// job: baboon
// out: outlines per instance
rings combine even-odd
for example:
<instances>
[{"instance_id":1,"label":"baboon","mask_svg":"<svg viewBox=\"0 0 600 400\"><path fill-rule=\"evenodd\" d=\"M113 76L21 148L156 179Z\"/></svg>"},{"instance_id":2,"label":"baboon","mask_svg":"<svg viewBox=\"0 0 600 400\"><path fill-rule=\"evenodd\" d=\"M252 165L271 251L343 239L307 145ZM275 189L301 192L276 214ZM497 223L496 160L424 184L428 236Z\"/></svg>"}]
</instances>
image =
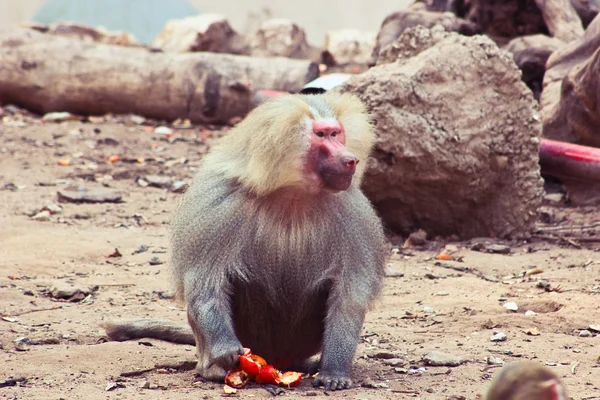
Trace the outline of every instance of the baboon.
<instances>
[{"instance_id":1,"label":"baboon","mask_svg":"<svg viewBox=\"0 0 600 400\"><path fill-rule=\"evenodd\" d=\"M205 379L222 381L227 372L236 366L245 346L279 369L303 371L319 370L313 384L332 391L351 387L351 369L366 311L379 292L384 273L384 237L381 222L360 187L368 156L375 140L373 128L363 104L355 95L327 92L320 94L293 94L278 96L259 105L221 139L204 158L188 190L182 195L172 221L171 252L177 298L185 301L193 339L184 330L159 321L104 325L110 338L117 340L150 337L197 345L198 373Z\"/></svg>"},{"instance_id":2,"label":"baboon","mask_svg":"<svg viewBox=\"0 0 600 400\"><path fill-rule=\"evenodd\" d=\"M482 400L568 400L565 387L558 377L551 370L540 364L532 361L522 361L506 365L497 375L489 388L484 394Z\"/></svg>"}]
</instances>

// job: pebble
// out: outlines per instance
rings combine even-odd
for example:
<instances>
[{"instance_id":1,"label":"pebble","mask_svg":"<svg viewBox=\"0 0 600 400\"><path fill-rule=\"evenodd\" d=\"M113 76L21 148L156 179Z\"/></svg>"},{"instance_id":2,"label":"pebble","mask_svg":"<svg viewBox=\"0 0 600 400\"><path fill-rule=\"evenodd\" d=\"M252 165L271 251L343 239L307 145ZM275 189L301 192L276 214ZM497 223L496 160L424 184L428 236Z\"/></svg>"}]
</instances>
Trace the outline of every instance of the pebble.
<instances>
[{"instance_id":1,"label":"pebble","mask_svg":"<svg viewBox=\"0 0 600 400\"><path fill-rule=\"evenodd\" d=\"M506 341L507 339L507 335L503 332L498 332L491 337L490 340L494 342Z\"/></svg>"},{"instance_id":2,"label":"pebble","mask_svg":"<svg viewBox=\"0 0 600 400\"><path fill-rule=\"evenodd\" d=\"M518 306L515 302L507 302L502 306L508 310L513 311L517 311L519 307Z\"/></svg>"},{"instance_id":3,"label":"pebble","mask_svg":"<svg viewBox=\"0 0 600 400\"><path fill-rule=\"evenodd\" d=\"M486 250L488 253L503 254L510 254L511 250L510 246L496 244L492 244L487 246L486 245Z\"/></svg>"},{"instance_id":4,"label":"pebble","mask_svg":"<svg viewBox=\"0 0 600 400\"><path fill-rule=\"evenodd\" d=\"M377 350L379 351L369 353L368 352L367 357L371 358L388 360L395 359L401 359L401 355L397 352L393 352L385 351Z\"/></svg>"},{"instance_id":5,"label":"pebble","mask_svg":"<svg viewBox=\"0 0 600 400\"><path fill-rule=\"evenodd\" d=\"M389 388L389 385L383 382L376 382L371 379L372 378L367 377L362 383L361 385L362 387L371 388Z\"/></svg>"},{"instance_id":6,"label":"pebble","mask_svg":"<svg viewBox=\"0 0 600 400\"><path fill-rule=\"evenodd\" d=\"M387 359L383 360L383 364L395 367L400 367L405 365L406 363L406 361L404 359L400 358L390 358L392 359Z\"/></svg>"},{"instance_id":7,"label":"pebble","mask_svg":"<svg viewBox=\"0 0 600 400\"><path fill-rule=\"evenodd\" d=\"M527 316L533 316L537 314L535 312L531 310L527 310L524 315Z\"/></svg>"},{"instance_id":8,"label":"pebble","mask_svg":"<svg viewBox=\"0 0 600 400\"><path fill-rule=\"evenodd\" d=\"M186 191L188 187L189 186L187 182L183 181L176 181L172 183L171 187L171 191L175 193L182 193Z\"/></svg>"},{"instance_id":9,"label":"pebble","mask_svg":"<svg viewBox=\"0 0 600 400\"><path fill-rule=\"evenodd\" d=\"M488 365L504 365L504 361L502 359L494 357L487 357L486 360Z\"/></svg>"},{"instance_id":10,"label":"pebble","mask_svg":"<svg viewBox=\"0 0 600 400\"><path fill-rule=\"evenodd\" d=\"M431 351L422 357L422 359L427 365L434 366L457 366L462 364L466 361L463 358L447 353L436 351Z\"/></svg>"},{"instance_id":11,"label":"pebble","mask_svg":"<svg viewBox=\"0 0 600 400\"><path fill-rule=\"evenodd\" d=\"M579 333L579 337L592 337L594 336L592 332L589 330L581 330Z\"/></svg>"},{"instance_id":12,"label":"pebble","mask_svg":"<svg viewBox=\"0 0 600 400\"><path fill-rule=\"evenodd\" d=\"M173 129L170 128L165 126L159 126L154 129L154 133L164 135L169 135L173 134Z\"/></svg>"},{"instance_id":13,"label":"pebble","mask_svg":"<svg viewBox=\"0 0 600 400\"><path fill-rule=\"evenodd\" d=\"M85 297L98 289L97 286L90 287L86 286L75 286L63 281L59 281L54 283L50 290L50 294L53 298L58 299L70 299L78 295Z\"/></svg>"},{"instance_id":14,"label":"pebble","mask_svg":"<svg viewBox=\"0 0 600 400\"><path fill-rule=\"evenodd\" d=\"M144 178L144 179L148 184L150 186L160 188L167 189L171 188L172 184L172 180L170 177L166 176L149 175Z\"/></svg>"},{"instance_id":15,"label":"pebble","mask_svg":"<svg viewBox=\"0 0 600 400\"><path fill-rule=\"evenodd\" d=\"M89 203L120 202L122 197L119 191L105 188L89 188L81 186L82 187L69 187L58 191L57 193L59 201L63 201L77 203Z\"/></svg>"},{"instance_id":16,"label":"pebble","mask_svg":"<svg viewBox=\"0 0 600 400\"><path fill-rule=\"evenodd\" d=\"M39 212L30 218L34 219L33 220L45 222L50 220L51 215L50 211L45 210Z\"/></svg>"}]
</instances>

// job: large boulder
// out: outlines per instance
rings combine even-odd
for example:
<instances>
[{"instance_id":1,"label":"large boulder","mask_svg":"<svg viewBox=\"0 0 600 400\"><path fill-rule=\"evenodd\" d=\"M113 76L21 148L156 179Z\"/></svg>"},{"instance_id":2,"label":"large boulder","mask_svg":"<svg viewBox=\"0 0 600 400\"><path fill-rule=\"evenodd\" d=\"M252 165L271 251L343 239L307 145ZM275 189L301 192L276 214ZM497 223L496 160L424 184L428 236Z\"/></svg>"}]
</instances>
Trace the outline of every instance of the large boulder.
<instances>
[{"instance_id":1,"label":"large boulder","mask_svg":"<svg viewBox=\"0 0 600 400\"><path fill-rule=\"evenodd\" d=\"M322 56L323 63L331 67L337 67L338 71L366 70L371 59L371 55L375 46L376 32L363 31L352 29L341 29L327 32L325 40L325 49Z\"/></svg>"},{"instance_id":2,"label":"large boulder","mask_svg":"<svg viewBox=\"0 0 600 400\"><path fill-rule=\"evenodd\" d=\"M473 23L457 17L456 15L450 12L433 12L422 10L416 10L412 9L389 14L382 23L376 39L376 43L373 49L371 59L371 65L377 63L380 53L386 51L406 29L417 26L422 26L430 28L436 25L442 25L447 31L454 31L469 36L477 33L477 26Z\"/></svg>"},{"instance_id":3,"label":"large boulder","mask_svg":"<svg viewBox=\"0 0 600 400\"><path fill-rule=\"evenodd\" d=\"M162 31L158 34L153 43L154 46L170 52L195 52L200 51L224 53L247 55L249 51L245 38L233 29L227 19L222 14L200 14L200 15L183 18L170 20L164 27Z\"/></svg>"},{"instance_id":4,"label":"large boulder","mask_svg":"<svg viewBox=\"0 0 600 400\"><path fill-rule=\"evenodd\" d=\"M502 50L489 38L482 36L466 37L439 27L429 30L421 26L406 30L395 45L397 57L393 62L378 65L363 74L354 76L334 90L355 93L366 103L379 136L364 181L364 191L376 207L387 227L405 234L421 228L431 235L457 235L464 239L480 236L519 238L529 236L537 217L537 210L542 200L543 188L538 162L541 125L536 103L531 92L520 78L520 72L508 52Z\"/></svg>"},{"instance_id":5,"label":"large boulder","mask_svg":"<svg viewBox=\"0 0 600 400\"><path fill-rule=\"evenodd\" d=\"M260 27L249 39L250 52L252 56L261 56L263 57L276 56L305 59L314 59L314 53L319 51L310 46L307 41L305 30L292 21L287 19L271 19L264 22Z\"/></svg>"}]
</instances>

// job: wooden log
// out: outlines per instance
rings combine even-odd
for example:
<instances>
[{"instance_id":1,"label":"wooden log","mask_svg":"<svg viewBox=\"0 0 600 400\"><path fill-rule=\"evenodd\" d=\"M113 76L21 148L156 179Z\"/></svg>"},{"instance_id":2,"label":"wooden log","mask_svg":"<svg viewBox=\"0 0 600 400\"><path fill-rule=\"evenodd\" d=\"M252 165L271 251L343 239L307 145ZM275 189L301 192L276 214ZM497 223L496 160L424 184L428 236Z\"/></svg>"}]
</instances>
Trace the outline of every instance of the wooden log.
<instances>
[{"instance_id":1,"label":"wooden log","mask_svg":"<svg viewBox=\"0 0 600 400\"><path fill-rule=\"evenodd\" d=\"M573 41L582 37L584 32L582 22L570 0L534 0L542 13L543 18L549 31L552 36L566 43Z\"/></svg>"},{"instance_id":2,"label":"wooden log","mask_svg":"<svg viewBox=\"0 0 600 400\"><path fill-rule=\"evenodd\" d=\"M65 111L82 115L101 115L107 113L133 113L147 117L165 120L185 118L197 123L224 123L237 116L243 116L251 107L253 93L262 88L293 92L301 90L304 84L317 77L319 73L317 64L304 60L295 60L277 57L263 58L211 53L171 53L153 52L146 49L86 42L71 38L44 34L28 28L10 31L0 31L0 104L14 104L38 113Z\"/></svg>"}]
</instances>

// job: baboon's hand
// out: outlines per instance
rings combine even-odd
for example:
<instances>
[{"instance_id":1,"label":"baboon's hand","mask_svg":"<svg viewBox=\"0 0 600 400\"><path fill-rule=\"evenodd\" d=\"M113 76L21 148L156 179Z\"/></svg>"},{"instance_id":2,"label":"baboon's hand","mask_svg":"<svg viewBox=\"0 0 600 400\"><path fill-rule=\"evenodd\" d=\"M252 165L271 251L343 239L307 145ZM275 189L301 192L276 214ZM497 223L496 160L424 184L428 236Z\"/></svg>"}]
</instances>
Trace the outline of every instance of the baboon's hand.
<instances>
[{"instance_id":1,"label":"baboon's hand","mask_svg":"<svg viewBox=\"0 0 600 400\"><path fill-rule=\"evenodd\" d=\"M347 374L341 373L329 373L325 371L320 371L312 384L316 387L323 386L325 390L341 390L350 388L352 384L352 380Z\"/></svg>"},{"instance_id":2,"label":"baboon's hand","mask_svg":"<svg viewBox=\"0 0 600 400\"><path fill-rule=\"evenodd\" d=\"M217 343L212 349L210 366L218 366L227 372L235 368L239 362L239 356L244 354L243 348L238 341L227 342Z\"/></svg>"}]
</instances>

